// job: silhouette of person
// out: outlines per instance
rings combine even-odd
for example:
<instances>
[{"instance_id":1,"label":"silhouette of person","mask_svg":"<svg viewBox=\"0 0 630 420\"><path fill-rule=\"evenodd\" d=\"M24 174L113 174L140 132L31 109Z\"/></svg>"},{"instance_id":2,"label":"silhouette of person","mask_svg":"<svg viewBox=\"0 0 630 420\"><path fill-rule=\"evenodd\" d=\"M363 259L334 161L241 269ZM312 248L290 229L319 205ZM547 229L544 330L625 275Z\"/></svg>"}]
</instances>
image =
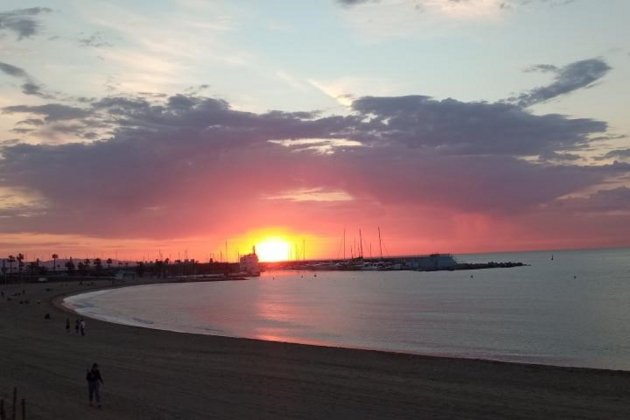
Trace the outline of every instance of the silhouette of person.
<instances>
[{"instance_id":1,"label":"silhouette of person","mask_svg":"<svg viewBox=\"0 0 630 420\"><path fill-rule=\"evenodd\" d=\"M99 409L101 406L100 385L104 383L97 363L93 363L91 370L87 370L86 379L88 383L89 403L91 407L93 404L94 399Z\"/></svg>"}]
</instances>

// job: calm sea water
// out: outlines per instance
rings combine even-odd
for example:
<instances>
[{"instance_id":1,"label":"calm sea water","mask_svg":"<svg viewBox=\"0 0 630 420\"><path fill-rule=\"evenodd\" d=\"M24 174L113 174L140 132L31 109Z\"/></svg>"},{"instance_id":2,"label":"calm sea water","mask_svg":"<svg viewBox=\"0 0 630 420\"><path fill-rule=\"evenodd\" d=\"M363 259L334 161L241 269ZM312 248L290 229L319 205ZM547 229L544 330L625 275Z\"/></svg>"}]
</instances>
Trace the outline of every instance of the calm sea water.
<instances>
[{"instance_id":1,"label":"calm sea water","mask_svg":"<svg viewBox=\"0 0 630 420\"><path fill-rule=\"evenodd\" d=\"M65 303L84 315L112 322L174 331L413 353L560 365L630 370L630 249L565 251L457 256L460 261L478 262L497 261L522 261L530 266L504 269L446 272L286 272L266 273L258 279L244 281L147 285L95 292L66 298Z\"/></svg>"}]
</instances>

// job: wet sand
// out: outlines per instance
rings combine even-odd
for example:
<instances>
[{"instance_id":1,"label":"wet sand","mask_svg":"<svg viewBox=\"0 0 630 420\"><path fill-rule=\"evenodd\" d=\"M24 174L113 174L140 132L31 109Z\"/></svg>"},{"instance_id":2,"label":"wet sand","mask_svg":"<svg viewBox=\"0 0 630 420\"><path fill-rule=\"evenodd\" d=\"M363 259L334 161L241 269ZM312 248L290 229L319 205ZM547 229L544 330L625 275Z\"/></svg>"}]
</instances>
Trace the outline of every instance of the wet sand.
<instances>
[{"instance_id":1,"label":"wet sand","mask_svg":"<svg viewBox=\"0 0 630 420\"><path fill-rule=\"evenodd\" d=\"M109 282L88 285L54 283L0 286L6 297L0 299L0 395L10 416L12 388L18 387L18 398L26 398L27 419L264 419L269 418L338 419L455 418L459 419L580 418L604 419L630 418L630 372L572 368L407 355L381 352L332 348L176 333L116 325L88 319L85 338L74 332L75 316L53 305L53 299L82 290L106 286ZM94 361L99 363L104 380L102 409L88 407L85 371ZM73 321L71 333L64 331L67 316ZM23 290L25 294L7 300L7 296ZM29 300L29 304L19 304L19 300Z\"/></svg>"}]
</instances>

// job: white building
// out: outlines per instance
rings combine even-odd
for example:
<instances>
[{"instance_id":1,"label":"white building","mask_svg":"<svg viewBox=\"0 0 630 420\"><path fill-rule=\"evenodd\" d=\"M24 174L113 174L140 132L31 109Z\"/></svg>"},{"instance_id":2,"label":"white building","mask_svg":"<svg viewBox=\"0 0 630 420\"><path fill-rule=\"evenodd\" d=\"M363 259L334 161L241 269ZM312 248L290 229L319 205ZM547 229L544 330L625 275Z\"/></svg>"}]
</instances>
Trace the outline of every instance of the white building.
<instances>
[{"instance_id":1,"label":"white building","mask_svg":"<svg viewBox=\"0 0 630 420\"><path fill-rule=\"evenodd\" d=\"M240 258L240 271L250 276L259 276L261 271L260 269L258 257L256 253L255 247L252 248L252 253L245 255Z\"/></svg>"}]
</instances>

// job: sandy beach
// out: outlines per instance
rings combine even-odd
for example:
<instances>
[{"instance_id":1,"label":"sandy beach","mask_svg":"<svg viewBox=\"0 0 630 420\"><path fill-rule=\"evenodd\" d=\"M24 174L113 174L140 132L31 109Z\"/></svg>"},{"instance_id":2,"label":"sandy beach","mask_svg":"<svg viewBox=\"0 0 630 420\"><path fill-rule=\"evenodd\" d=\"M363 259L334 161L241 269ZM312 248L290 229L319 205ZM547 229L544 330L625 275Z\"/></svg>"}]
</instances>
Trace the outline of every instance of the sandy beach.
<instances>
[{"instance_id":1,"label":"sandy beach","mask_svg":"<svg viewBox=\"0 0 630 420\"><path fill-rule=\"evenodd\" d=\"M204 419L208 418L243 419L265 418L338 419L454 418L463 419L573 418L612 419L630 418L630 372L558 367L409 355L175 333L116 325L88 319L85 338L74 332L74 316L53 304L65 295L106 286L109 282L82 284L68 282L0 286L5 295L0 300L0 397L4 399L5 409L10 415L13 387L18 387L18 399L25 398L27 419ZM102 410L88 406L85 372L94 361L99 363L104 381ZM71 333L65 331L66 317L72 320Z\"/></svg>"}]
</instances>

